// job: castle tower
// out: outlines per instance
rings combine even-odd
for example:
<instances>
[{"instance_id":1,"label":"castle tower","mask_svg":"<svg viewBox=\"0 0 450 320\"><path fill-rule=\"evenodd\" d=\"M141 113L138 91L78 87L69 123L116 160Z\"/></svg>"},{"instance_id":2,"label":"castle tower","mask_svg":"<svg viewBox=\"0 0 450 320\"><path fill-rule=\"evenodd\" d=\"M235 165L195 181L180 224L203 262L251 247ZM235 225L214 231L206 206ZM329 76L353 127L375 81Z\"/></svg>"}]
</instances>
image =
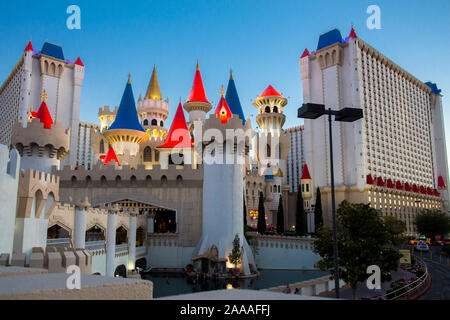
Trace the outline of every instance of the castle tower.
<instances>
[{"instance_id":1,"label":"castle tower","mask_svg":"<svg viewBox=\"0 0 450 320\"><path fill-rule=\"evenodd\" d=\"M163 101L156 70L156 66L154 66L150 81L144 99L140 99L138 102L138 115L143 127L150 136L149 140L159 140L156 145L164 140L167 135L167 130L164 125L169 113L169 105L167 100Z\"/></svg>"},{"instance_id":2,"label":"castle tower","mask_svg":"<svg viewBox=\"0 0 450 320\"><path fill-rule=\"evenodd\" d=\"M139 153L140 145L147 141L149 137L141 125L137 114L136 107L131 84L130 75L114 121L108 129L103 134L115 151L120 163L126 165L130 165L136 168L139 163Z\"/></svg>"},{"instance_id":3,"label":"castle tower","mask_svg":"<svg viewBox=\"0 0 450 320\"><path fill-rule=\"evenodd\" d=\"M268 209L273 213L277 212L279 197L281 192L282 186L288 183L286 177L287 165L286 160L288 155L290 144L289 135L282 130L286 117L283 113L283 109L287 103L287 99L270 85L269 85L259 97L253 103L258 110L258 114L256 118L260 131L257 137L257 141L255 150L256 154L255 157L258 162L259 175L264 175L269 165L273 174L273 200L268 205Z\"/></svg>"},{"instance_id":4,"label":"castle tower","mask_svg":"<svg viewBox=\"0 0 450 320\"><path fill-rule=\"evenodd\" d=\"M248 151L250 139L245 139L245 146L237 143L234 137L227 136L226 129L241 130L251 129L249 120L244 128L239 115L233 115L225 121L223 117L213 114L205 121L203 130L216 129L222 133L223 141L216 136L213 143L212 139L203 139L204 154L214 155L215 161L204 161L203 200L203 213L202 236L194 253L194 262L206 257L212 252L217 252L217 261L224 263L228 260L228 256L231 252L234 238L238 235L244 250L241 271L246 275L250 274L249 264L255 265L253 254L244 237L243 220L243 195L244 191L243 180L243 163L242 159ZM217 110L221 109L225 104L222 97ZM233 267L228 262L227 267ZM229 159L233 159L232 164Z\"/></svg>"},{"instance_id":5,"label":"castle tower","mask_svg":"<svg viewBox=\"0 0 450 320\"><path fill-rule=\"evenodd\" d=\"M199 65L197 60L196 70L190 94L183 107L189 114L189 125L192 126L196 120L205 121L206 115L212 108L211 104L208 100L206 96L201 75Z\"/></svg>"},{"instance_id":6,"label":"castle tower","mask_svg":"<svg viewBox=\"0 0 450 320\"><path fill-rule=\"evenodd\" d=\"M59 122L54 124L46 103L46 95L44 91L42 95L42 102L40 107L37 112L29 111L29 117L30 121L25 128L20 120L14 125L12 130L11 145L17 149L21 156L21 169L33 169L48 173L52 173L52 167L55 166L59 170L61 161L68 155L70 142L70 129L63 128Z\"/></svg>"},{"instance_id":7,"label":"castle tower","mask_svg":"<svg viewBox=\"0 0 450 320\"><path fill-rule=\"evenodd\" d=\"M156 70L156 67L154 66L150 81L144 99L141 96L138 102L138 115L142 125L149 136L149 140L144 143L140 146L140 152L143 164L149 169L151 169L153 165L159 163L159 157L160 157L156 148L163 143L167 136L167 129L164 125L169 113L169 104L167 99L163 101Z\"/></svg>"},{"instance_id":8,"label":"castle tower","mask_svg":"<svg viewBox=\"0 0 450 320\"><path fill-rule=\"evenodd\" d=\"M307 228L308 232L315 232L314 215L312 204L313 193L312 180L307 164L303 166L302 174L300 180L300 188L299 193L301 190L303 199L303 204L305 211L307 215Z\"/></svg>"}]
</instances>

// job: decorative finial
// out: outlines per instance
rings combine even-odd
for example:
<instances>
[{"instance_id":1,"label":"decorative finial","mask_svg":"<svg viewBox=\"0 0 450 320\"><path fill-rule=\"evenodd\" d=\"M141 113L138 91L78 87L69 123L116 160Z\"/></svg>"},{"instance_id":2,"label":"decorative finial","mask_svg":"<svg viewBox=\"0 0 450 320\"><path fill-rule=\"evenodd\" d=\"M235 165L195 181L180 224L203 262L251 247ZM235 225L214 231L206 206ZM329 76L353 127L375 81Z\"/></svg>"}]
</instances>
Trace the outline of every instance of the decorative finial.
<instances>
[{"instance_id":1,"label":"decorative finial","mask_svg":"<svg viewBox=\"0 0 450 320\"><path fill-rule=\"evenodd\" d=\"M223 85L222 83L221 88L219 91L219 92L222 96L223 97L225 93L225 91Z\"/></svg>"},{"instance_id":2,"label":"decorative finial","mask_svg":"<svg viewBox=\"0 0 450 320\"><path fill-rule=\"evenodd\" d=\"M131 84L131 73L129 73L128 76L128 84Z\"/></svg>"},{"instance_id":3,"label":"decorative finial","mask_svg":"<svg viewBox=\"0 0 450 320\"><path fill-rule=\"evenodd\" d=\"M234 80L233 77L232 70L230 67L230 80Z\"/></svg>"},{"instance_id":4,"label":"decorative finial","mask_svg":"<svg viewBox=\"0 0 450 320\"><path fill-rule=\"evenodd\" d=\"M46 102L47 98L47 95L45 90L44 88L41 94L41 100L42 102Z\"/></svg>"},{"instance_id":5,"label":"decorative finial","mask_svg":"<svg viewBox=\"0 0 450 320\"><path fill-rule=\"evenodd\" d=\"M199 65L199 59L197 59L197 61L196 70L200 70Z\"/></svg>"}]
</instances>

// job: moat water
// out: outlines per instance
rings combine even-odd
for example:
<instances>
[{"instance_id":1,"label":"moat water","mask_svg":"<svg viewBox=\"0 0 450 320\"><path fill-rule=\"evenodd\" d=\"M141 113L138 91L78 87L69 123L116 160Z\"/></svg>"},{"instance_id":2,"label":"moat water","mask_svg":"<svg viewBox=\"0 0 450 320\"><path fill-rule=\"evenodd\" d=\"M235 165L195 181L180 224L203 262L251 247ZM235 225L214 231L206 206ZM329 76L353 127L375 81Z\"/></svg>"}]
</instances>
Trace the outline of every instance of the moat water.
<instances>
[{"instance_id":1,"label":"moat water","mask_svg":"<svg viewBox=\"0 0 450 320\"><path fill-rule=\"evenodd\" d=\"M183 274L167 273L151 273L143 275L143 279L152 281L154 285L154 298L192 293L203 291L218 290L230 288L231 286L236 289L246 289L257 290L269 288L308 280L324 276L330 273L317 270L260 270L260 274L258 278L235 280L228 279L212 280L206 280L193 283Z\"/></svg>"}]
</instances>

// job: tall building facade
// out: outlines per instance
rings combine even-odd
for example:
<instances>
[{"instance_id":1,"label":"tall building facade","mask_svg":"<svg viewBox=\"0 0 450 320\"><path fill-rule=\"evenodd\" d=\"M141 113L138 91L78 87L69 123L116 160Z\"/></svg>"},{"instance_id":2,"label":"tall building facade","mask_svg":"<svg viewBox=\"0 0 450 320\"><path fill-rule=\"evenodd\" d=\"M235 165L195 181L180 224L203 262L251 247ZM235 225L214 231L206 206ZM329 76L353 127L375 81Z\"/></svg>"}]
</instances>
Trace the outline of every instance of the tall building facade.
<instances>
[{"instance_id":1,"label":"tall building facade","mask_svg":"<svg viewBox=\"0 0 450 320\"><path fill-rule=\"evenodd\" d=\"M407 233L415 233L413 221L416 214L424 209L448 209L448 173L442 110L442 99L437 85L422 82L358 37L353 28L345 40L337 28L320 36L316 51L310 53L306 49L300 59L300 70L302 79L304 103L318 103L334 110L350 107L363 109L364 119L351 123L333 121L332 127L333 139L334 172L337 205L343 200L369 203L384 215L392 215L404 221L407 226ZM315 187L320 187L323 195L324 213L330 212L330 176L328 124L326 116L315 120L304 119L305 159L310 168Z\"/></svg>"},{"instance_id":2,"label":"tall building facade","mask_svg":"<svg viewBox=\"0 0 450 320\"><path fill-rule=\"evenodd\" d=\"M287 170L286 175L289 186L289 192L298 192L298 187L302 173L302 169L305 163L304 150L304 125L299 126L294 127L284 130L289 134L290 142L290 147L287 159Z\"/></svg>"},{"instance_id":3,"label":"tall building facade","mask_svg":"<svg viewBox=\"0 0 450 320\"><path fill-rule=\"evenodd\" d=\"M75 62L66 59L63 52L62 47L46 42L40 51L34 50L30 40L18 62L0 88L0 110L4 116L0 120L0 143L9 145L11 141L11 133L15 122L20 121L26 125L30 111L36 111L40 104L42 96L45 95L49 108L50 115L55 122L59 122L63 128L71 128L70 150L76 150L79 125L79 114L81 91L84 78L84 65L79 57ZM76 165L76 153L72 153L64 160L64 164Z\"/></svg>"}]
</instances>

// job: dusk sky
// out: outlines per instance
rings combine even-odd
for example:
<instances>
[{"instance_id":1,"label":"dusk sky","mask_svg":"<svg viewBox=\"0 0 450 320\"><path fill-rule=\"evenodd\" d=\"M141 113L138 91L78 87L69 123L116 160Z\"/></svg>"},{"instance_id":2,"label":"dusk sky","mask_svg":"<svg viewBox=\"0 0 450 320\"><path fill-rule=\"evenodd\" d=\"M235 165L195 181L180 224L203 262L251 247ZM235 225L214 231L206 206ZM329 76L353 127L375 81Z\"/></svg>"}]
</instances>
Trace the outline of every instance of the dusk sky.
<instances>
[{"instance_id":1,"label":"dusk sky","mask_svg":"<svg viewBox=\"0 0 450 320\"><path fill-rule=\"evenodd\" d=\"M79 55L86 67L82 93L80 121L97 123L98 108L107 105L118 106L130 71L136 101L140 93L144 95L149 81L153 65L156 64L163 98L169 97L170 111L167 127L171 122L179 99L188 98L198 58L208 99L216 106L220 98L219 91L221 85L226 86L231 67L246 118L257 113L251 102L270 84L290 100L284 112L287 116L285 128L301 124L302 120L296 118L296 112L302 101L302 91L298 60L304 49L315 51L319 35L334 28L340 29L343 37L348 36L352 23L358 36L422 81L434 81L442 91L446 119L450 119L447 95L450 91L450 0L418 1L276 1L272 0L246 1L81 1L0 1L0 31L2 47L0 54L0 80L4 80L17 62L30 38L35 49L40 50L45 40L62 46L67 59L75 60ZM81 9L81 30L69 30L66 25L67 7L76 3ZM369 30L366 25L368 5L377 4L381 10L381 30ZM450 125L446 122L446 137L450 137ZM256 126L253 115L252 124Z\"/></svg>"}]
</instances>

